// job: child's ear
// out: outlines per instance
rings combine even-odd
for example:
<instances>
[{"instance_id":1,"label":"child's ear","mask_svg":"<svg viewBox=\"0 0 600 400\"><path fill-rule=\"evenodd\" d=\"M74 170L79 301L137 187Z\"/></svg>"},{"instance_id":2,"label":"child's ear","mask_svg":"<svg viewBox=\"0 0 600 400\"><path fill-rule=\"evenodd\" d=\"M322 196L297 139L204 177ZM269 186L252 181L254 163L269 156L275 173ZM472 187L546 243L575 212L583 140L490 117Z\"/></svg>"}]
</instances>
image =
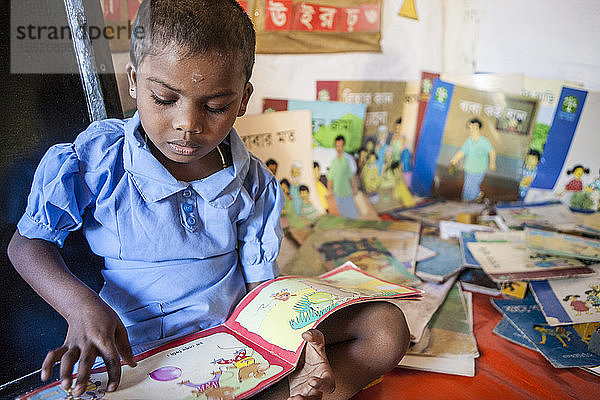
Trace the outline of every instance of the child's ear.
<instances>
[{"instance_id":1,"label":"child's ear","mask_svg":"<svg viewBox=\"0 0 600 400\"><path fill-rule=\"evenodd\" d=\"M131 62L128 62L126 66L126 70L129 86L129 92L130 96L135 100L137 95L136 90L136 72L134 67Z\"/></svg>"},{"instance_id":2,"label":"child's ear","mask_svg":"<svg viewBox=\"0 0 600 400\"><path fill-rule=\"evenodd\" d=\"M248 103L252 93L253 93L253 85L249 82L247 82L245 86L243 97L238 112L237 116L240 117L244 115L246 111Z\"/></svg>"}]
</instances>

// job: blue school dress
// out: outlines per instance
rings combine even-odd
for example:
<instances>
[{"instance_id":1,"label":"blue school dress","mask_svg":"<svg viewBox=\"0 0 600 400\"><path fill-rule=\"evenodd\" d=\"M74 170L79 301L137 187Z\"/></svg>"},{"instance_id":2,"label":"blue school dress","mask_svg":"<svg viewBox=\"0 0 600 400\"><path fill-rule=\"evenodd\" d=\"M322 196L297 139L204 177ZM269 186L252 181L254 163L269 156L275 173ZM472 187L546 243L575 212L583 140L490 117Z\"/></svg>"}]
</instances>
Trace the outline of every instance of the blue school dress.
<instances>
[{"instance_id":1,"label":"blue school dress","mask_svg":"<svg viewBox=\"0 0 600 400\"><path fill-rule=\"evenodd\" d=\"M223 143L230 146L234 165L199 180L189 183L176 180L151 153L138 130L139 118L137 114L126 120L110 119L92 123L72 144L58 144L49 149L36 170L26 210L16 227L22 236L50 241L61 247L70 231L82 229L94 253L105 258L105 268L101 271L105 281L99 296L117 312L126 327L131 345L153 343L221 324L246 292L244 282L257 282L273 278L279 273L276 261L282 235L279 221L284 199L278 182L260 161L248 152L233 128Z\"/></svg>"}]
</instances>

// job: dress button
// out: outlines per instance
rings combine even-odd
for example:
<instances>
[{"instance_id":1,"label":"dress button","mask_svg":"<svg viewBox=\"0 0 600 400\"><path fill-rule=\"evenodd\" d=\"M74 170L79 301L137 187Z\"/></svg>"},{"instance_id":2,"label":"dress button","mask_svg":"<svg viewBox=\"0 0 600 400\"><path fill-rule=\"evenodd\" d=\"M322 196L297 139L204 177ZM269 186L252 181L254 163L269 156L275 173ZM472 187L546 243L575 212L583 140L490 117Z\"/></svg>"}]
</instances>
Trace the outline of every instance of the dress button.
<instances>
[{"instance_id":1,"label":"dress button","mask_svg":"<svg viewBox=\"0 0 600 400\"><path fill-rule=\"evenodd\" d=\"M188 225L193 226L196 224L196 219L193 217L188 217L186 220L188 224Z\"/></svg>"},{"instance_id":2,"label":"dress button","mask_svg":"<svg viewBox=\"0 0 600 400\"><path fill-rule=\"evenodd\" d=\"M183 197L187 198L191 197L192 193L190 189L185 189L182 194L183 196Z\"/></svg>"},{"instance_id":3,"label":"dress button","mask_svg":"<svg viewBox=\"0 0 600 400\"><path fill-rule=\"evenodd\" d=\"M192 212L194 209L193 205L191 204L184 204L183 206L183 210L188 213Z\"/></svg>"}]
</instances>

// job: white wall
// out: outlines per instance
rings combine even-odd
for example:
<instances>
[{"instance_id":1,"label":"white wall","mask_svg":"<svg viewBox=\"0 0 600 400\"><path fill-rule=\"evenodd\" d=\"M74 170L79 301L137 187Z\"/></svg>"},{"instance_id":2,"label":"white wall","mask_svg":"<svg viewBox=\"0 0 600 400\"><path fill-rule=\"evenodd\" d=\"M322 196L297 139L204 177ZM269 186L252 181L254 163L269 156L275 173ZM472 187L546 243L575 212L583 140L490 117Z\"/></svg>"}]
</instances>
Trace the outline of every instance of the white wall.
<instances>
[{"instance_id":1,"label":"white wall","mask_svg":"<svg viewBox=\"0 0 600 400\"><path fill-rule=\"evenodd\" d=\"M300 99L315 99L315 80L417 80L422 70L457 73L488 72L523 73L527 75L580 82L590 89L600 90L600 0L415 0L419 21L396 16L404 0L383 0L382 53L351 53L308 55L258 55L252 80L255 90L248 109L248 113L260 113L263 96Z\"/></svg>"}]
</instances>

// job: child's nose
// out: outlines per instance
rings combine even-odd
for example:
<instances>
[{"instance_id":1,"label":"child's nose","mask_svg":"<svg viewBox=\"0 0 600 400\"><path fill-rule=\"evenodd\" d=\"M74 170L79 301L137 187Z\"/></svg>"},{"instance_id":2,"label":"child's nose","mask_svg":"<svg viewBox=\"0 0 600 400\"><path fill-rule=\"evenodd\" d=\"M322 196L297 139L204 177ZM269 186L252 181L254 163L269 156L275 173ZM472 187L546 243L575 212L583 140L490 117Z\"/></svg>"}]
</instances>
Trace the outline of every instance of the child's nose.
<instances>
[{"instance_id":1,"label":"child's nose","mask_svg":"<svg viewBox=\"0 0 600 400\"><path fill-rule=\"evenodd\" d=\"M174 128L178 131L193 133L201 133L203 129L202 124L202 113L197 108L193 107L182 107L177 114L173 121Z\"/></svg>"}]
</instances>

